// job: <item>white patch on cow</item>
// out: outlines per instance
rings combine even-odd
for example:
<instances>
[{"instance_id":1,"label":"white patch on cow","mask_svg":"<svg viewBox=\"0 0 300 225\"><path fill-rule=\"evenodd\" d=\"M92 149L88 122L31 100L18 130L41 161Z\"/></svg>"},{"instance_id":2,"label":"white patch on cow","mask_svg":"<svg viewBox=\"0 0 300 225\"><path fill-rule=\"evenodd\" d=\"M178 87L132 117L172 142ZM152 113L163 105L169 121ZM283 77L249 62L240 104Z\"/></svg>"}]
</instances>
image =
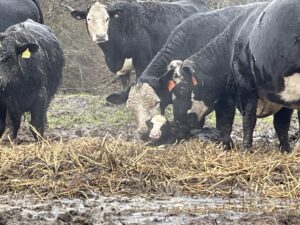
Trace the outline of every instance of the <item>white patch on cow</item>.
<instances>
[{"instance_id":1,"label":"white patch on cow","mask_svg":"<svg viewBox=\"0 0 300 225\"><path fill-rule=\"evenodd\" d=\"M146 124L146 122L154 116L156 115L160 115L161 114L160 107L160 99L153 89L150 85L146 83L142 83L142 84L139 83L134 86L130 90L127 102L127 106L134 112L137 123L138 129L138 133L142 134L146 134L148 132L148 128Z\"/></svg>"},{"instance_id":2,"label":"white patch on cow","mask_svg":"<svg viewBox=\"0 0 300 225\"><path fill-rule=\"evenodd\" d=\"M291 102L300 100L300 73L296 73L292 75L287 77L284 77L284 89L283 91L279 93L279 95L281 98L283 100L287 102Z\"/></svg>"},{"instance_id":3,"label":"white patch on cow","mask_svg":"<svg viewBox=\"0 0 300 225\"><path fill-rule=\"evenodd\" d=\"M158 115L154 116L151 120L152 125L153 123L153 127L150 132L149 137L154 140L158 140L161 137L162 133L161 129L164 124L166 124L167 120L164 116L160 115Z\"/></svg>"},{"instance_id":4,"label":"white patch on cow","mask_svg":"<svg viewBox=\"0 0 300 225\"><path fill-rule=\"evenodd\" d=\"M123 67L115 74L118 76L126 75L127 74L134 70L133 61L132 63L132 58L126 58L124 62Z\"/></svg>"},{"instance_id":5,"label":"white patch on cow","mask_svg":"<svg viewBox=\"0 0 300 225\"><path fill-rule=\"evenodd\" d=\"M279 104L272 102L263 97L262 97L258 99L256 114L258 118L264 118L266 117L274 114L281 110L281 109L283 106Z\"/></svg>"},{"instance_id":6,"label":"white patch on cow","mask_svg":"<svg viewBox=\"0 0 300 225\"><path fill-rule=\"evenodd\" d=\"M109 15L107 9L107 7L99 2L95 2L91 7L87 16L87 24L89 33L93 41L94 42L98 43L105 42L109 40L108 34L109 20Z\"/></svg>"},{"instance_id":7,"label":"white patch on cow","mask_svg":"<svg viewBox=\"0 0 300 225\"><path fill-rule=\"evenodd\" d=\"M175 101L176 99L176 95L172 93L172 101Z\"/></svg>"},{"instance_id":8,"label":"white patch on cow","mask_svg":"<svg viewBox=\"0 0 300 225\"><path fill-rule=\"evenodd\" d=\"M174 69L181 66L183 63L181 60L175 60L171 61L168 67L168 70Z\"/></svg>"},{"instance_id":9,"label":"white patch on cow","mask_svg":"<svg viewBox=\"0 0 300 225\"><path fill-rule=\"evenodd\" d=\"M195 96L193 92L192 94L192 103L191 110L190 108L187 112L187 114L194 113L196 114L198 122L199 121L210 111L208 110L210 110L208 106L207 107L203 101L195 100L194 98Z\"/></svg>"},{"instance_id":10,"label":"white patch on cow","mask_svg":"<svg viewBox=\"0 0 300 225\"><path fill-rule=\"evenodd\" d=\"M182 76L180 71L182 63L184 63L180 60L175 60L171 61L171 62L168 67L168 70L174 70L172 77L172 79L176 85L183 81L183 76Z\"/></svg>"}]
</instances>

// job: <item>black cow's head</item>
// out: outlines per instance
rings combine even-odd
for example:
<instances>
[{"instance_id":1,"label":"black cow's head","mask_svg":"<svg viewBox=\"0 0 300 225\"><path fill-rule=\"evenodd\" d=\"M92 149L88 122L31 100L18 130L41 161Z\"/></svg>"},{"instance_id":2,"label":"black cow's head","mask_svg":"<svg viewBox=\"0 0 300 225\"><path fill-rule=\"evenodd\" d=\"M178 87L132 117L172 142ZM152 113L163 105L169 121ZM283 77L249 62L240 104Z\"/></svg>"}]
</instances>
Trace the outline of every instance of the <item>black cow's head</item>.
<instances>
[{"instance_id":1,"label":"black cow's head","mask_svg":"<svg viewBox=\"0 0 300 225\"><path fill-rule=\"evenodd\" d=\"M36 44L25 39L27 38L22 37L20 33L16 31L1 33L0 36L0 85L3 89L9 83L21 78L16 77L16 74L24 74L21 72L25 69L22 67L26 66L26 60L27 62L40 47Z\"/></svg>"},{"instance_id":2,"label":"black cow's head","mask_svg":"<svg viewBox=\"0 0 300 225\"><path fill-rule=\"evenodd\" d=\"M202 121L207 113L211 111L211 107L208 107L203 98L210 94L204 92L208 91L202 87L201 82L200 85L195 74L194 64L190 61L184 61L176 60L171 62L170 67L174 68L173 69L173 73L169 81L169 89L172 93L173 112L175 121L180 123L189 125L192 128L198 128L202 126Z\"/></svg>"}]
</instances>

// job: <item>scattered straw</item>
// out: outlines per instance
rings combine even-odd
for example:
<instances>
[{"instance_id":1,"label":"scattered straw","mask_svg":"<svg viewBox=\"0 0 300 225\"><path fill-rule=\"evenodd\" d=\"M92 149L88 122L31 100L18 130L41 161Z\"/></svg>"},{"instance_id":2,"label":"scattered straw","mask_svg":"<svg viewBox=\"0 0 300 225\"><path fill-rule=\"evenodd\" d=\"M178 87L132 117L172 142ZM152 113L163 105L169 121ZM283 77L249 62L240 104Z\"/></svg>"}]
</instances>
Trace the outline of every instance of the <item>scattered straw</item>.
<instances>
[{"instance_id":1,"label":"scattered straw","mask_svg":"<svg viewBox=\"0 0 300 225\"><path fill-rule=\"evenodd\" d=\"M66 143L50 142L45 141L39 144L2 146L0 150L0 193L30 193L42 198L70 196L87 196L96 191L106 194L170 193L197 194L213 196L231 196L237 193L242 192L265 197L300 198L300 153L285 155L276 150L257 149L254 153L245 153L237 150L227 151L222 151L212 144L204 144L198 141L186 142L163 150L156 148L147 147L131 142L127 142L106 137L102 140L89 138L73 140Z\"/></svg>"}]
</instances>

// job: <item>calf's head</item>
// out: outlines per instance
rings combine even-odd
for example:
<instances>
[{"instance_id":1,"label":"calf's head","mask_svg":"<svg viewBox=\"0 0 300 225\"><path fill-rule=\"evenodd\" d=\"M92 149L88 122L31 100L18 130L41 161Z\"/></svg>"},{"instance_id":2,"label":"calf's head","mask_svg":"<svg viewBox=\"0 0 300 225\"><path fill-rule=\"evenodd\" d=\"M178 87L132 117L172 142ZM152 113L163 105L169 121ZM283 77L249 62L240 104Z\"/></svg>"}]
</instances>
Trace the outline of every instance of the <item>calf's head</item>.
<instances>
[{"instance_id":1,"label":"calf's head","mask_svg":"<svg viewBox=\"0 0 300 225\"><path fill-rule=\"evenodd\" d=\"M168 132L170 132L170 125L168 121L164 116L160 115L156 115L154 116L146 122L148 128L150 132L149 133L149 137L153 142L161 140L164 136L168 135Z\"/></svg>"},{"instance_id":2,"label":"calf's head","mask_svg":"<svg viewBox=\"0 0 300 225\"><path fill-rule=\"evenodd\" d=\"M12 82L16 82L18 80L23 78L18 76L24 74L27 64L26 64L37 50L40 49L38 45L32 42L28 41L25 37L21 32L13 31L11 32L1 33L0 36L0 84L1 88L5 88L8 84Z\"/></svg>"}]
</instances>

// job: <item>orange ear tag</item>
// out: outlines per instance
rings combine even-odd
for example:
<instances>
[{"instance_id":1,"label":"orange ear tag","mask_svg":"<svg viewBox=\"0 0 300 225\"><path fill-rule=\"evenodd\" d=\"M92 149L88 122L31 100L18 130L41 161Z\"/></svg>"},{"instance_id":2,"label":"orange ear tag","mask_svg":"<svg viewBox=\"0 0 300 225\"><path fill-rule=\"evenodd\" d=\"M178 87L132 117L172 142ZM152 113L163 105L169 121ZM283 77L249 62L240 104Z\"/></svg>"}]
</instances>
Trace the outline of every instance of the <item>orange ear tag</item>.
<instances>
[{"instance_id":1,"label":"orange ear tag","mask_svg":"<svg viewBox=\"0 0 300 225\"><path fill-rule=\"evenodd\" d=\"M168 88L169 92L171 92L175 86L175 84L173 80L169 80L168 84Z\"/></svg>"},{"instance_id":2,"label":"orange ear tag","mask_svg":"<svg viewBox=\"0 0 300 225\"><path fill-rule=\"evenodd\" d=\"M198 83L195 77L193 75L192 78L192 82L195 87Z\"/></svg>"}]
</instances>

